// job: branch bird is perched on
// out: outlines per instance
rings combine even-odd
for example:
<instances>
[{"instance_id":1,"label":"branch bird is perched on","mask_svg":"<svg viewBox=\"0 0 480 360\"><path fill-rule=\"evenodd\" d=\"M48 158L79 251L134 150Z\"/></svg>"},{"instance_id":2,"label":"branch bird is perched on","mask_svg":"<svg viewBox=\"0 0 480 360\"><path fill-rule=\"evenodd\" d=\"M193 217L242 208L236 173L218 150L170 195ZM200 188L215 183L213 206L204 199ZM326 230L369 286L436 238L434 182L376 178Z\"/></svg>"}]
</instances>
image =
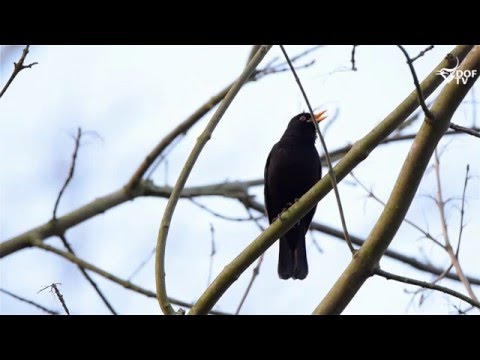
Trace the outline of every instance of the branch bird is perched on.
<instances>
[{"instance_id":1,"label":"branch bird is perched on","mask_svg":"<svg viewBox=\"0 0 480 360\"><path fill-rule=\"evenodd\" d=\"M264 188L265 204L270 224L274 222L279 215L303 195L321 178L322 172L320 158L315 147L316 133L310 113L301 113L291 119L286 130L280 140L273 147L268 156L264 173ZM308 273L308 266L305 243L305 236L316 210L316 206L295 224L280 240L278 268L278 274L281 279L305 279ZM325 110L315 115L315 121L319 122L325 119Z\"/></svg>"}]
</instances>

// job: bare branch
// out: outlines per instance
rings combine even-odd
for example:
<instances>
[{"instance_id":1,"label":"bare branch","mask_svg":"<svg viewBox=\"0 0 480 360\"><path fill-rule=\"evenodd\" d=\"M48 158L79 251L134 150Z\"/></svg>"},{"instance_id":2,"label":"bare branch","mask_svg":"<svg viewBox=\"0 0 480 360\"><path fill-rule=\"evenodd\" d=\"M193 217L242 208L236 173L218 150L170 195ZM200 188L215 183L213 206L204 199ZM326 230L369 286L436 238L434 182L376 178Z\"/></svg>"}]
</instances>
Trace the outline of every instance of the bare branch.
<instances>
[{"instance_id":1,"label":"bare branch","mask_svg":"<svg viewBox=\"0 0 480 360\"><path fill-rule=\"evenodd\" d=\"M428 282L421 281L405 277L390 273L380 269L375 271L375 275L381 276L389 280L393 280L404 283L417 286L428 289L439 291L455 297L462 300L479 309L480 309L480 303L460 293L445 287L438 285L432 284Z\"/></svg>"},{"instance_id":2,"label":"bare branch","mask_svg":"<svg viewBox=\"0 0 480 360\"><path fill-rule=\"evenodd\" d=\"M235 315L239 315L239 314L244 303L249 294L254 282L256 278L259 274L260 268L262 264L264 257L265 254L262 254L258 260L257 263L252 272L252 275L245 291L242 297L235 313Z\"/></svg>"},{"instance_id":3,"label":"bare branch","mask_svg":"<svg viewBox=\"0 0 480 360\"><path fill-rule=\"evenodd\" d=\"M71 163L68 175L56 199L53 211L53 215L52 219L56 221L56 214L59 203L63 194L73 177L75 169L76 162L78 151L80 144L80 140L82 135L82 131L80 127L79 127L77 131L77 135L75 139L75 145Z\"/></svg>"},{"instance_id":4,"label":"bare branch","mask_svg":"<svg viewBox=\"0 0 480 360\"><path fill-rule=\"evenodd\" d=\"M155 275L159 305L165 314L174 314L176 313L170 304L166 293L165 274L165 268L164 263L166 243L171 220L177 203L183 189L192 169L205 145L210 138L217 125L236 96L244 84L250 77L250 76L272 46L266 45L262 45L257 53L242 72L238 79L232 86L200 136L190 154L178 178L168 202L161 222L157 240L156 257L156 267Z\"/></svg>"},{"instance_id":5,"label":"bare branch","mask_svg":"<svg viewBox=\"0 0 480 360\"><path fill-rule=\"evenodd\" d=\"M352 65L351 70L353 71L357 71L357 69L355 59L356 47L359 45L354 45L352 46L351 57L351 63Z\"/></svg>"},{"instance_id":6,"label":"bare branch","mask_svg":"<svg viewBox=\"0 0 480 360\"><path fill-rule=\"evenodd\" d=\"M460 214L460 223L458 239L457 244L457 248L455 252L455 255L458 259L460 247L463 232L464 224L464 217L465 201L466 191L469 179L470 179L469 174L470 167L467 163L464 185L462 194L462 198Z\"/></svg>"},{"instance_id":7,"label":"bare branch","mask_svg":"<svg viewBox=\"0 0 480 360\"><path fill-rule=\"evenodd\" d=\"M324 152L328 167L330 178L335 195L337 203L339 213L345 238L348 246L353 256L356 251L353 246L351 240L349 236L347 227L343 211L340 195L338 190L337 183L331 160L328 154L328 149L325 142L318 124L315 120L313 123L319 136ZM312 119L316 119L305 91L297 74L283 45L279 45L289 65L293 75L297 83L307 105Z\"/></svg>"},{"instance_id":8,"label":"bare branch","mask_svg":"<svg viewBox=\"0 0 480 360\"><path fill-rule=\"evenodd\" d=\"M84 268L79 265L77 265L80 271L93 288L95 291L100 297L103 302L107 307L109 310L113 315L117 315L117 313L113 308L112 306L98 286L94 281L89 275ZM59 237L65 247L72 255L76 255L71 246L68 242L64 234L61 234Z\"/></svg>"},{"instance_id":9,"label":"bare branch","mask_svg":"<svg viewBox=\"0 0 480 360\"><path fill-rule=\"evenodd\" d=\"M450 123L449 127L454 130L460 132L461 132L480 138L480 131L479 131L476 129L468 128L452 123Z\"/></svg>"},{"instance_id":10,"label":"bare branch","mask_svg":"<svg viewBox=\"0 0 480 360\"><path fill-rule=\"evenodd\" d=\"M32 245L60 256L71 262L95 273L125 288L146 296L152 298L157 298L156 293L136 285L128 281L122 279L92 264L85 261L70 253L66 252L44 243L37 239L32 240ZM190 308L194 305L174 298L169 298L171 303L184 307ZM212 310L210 313L216 315L232 315L221 311Z\"/></svg>"},{"instance_id":11,"label":"bare branch","mask_svg":"<svg viewBox=\"0 0 480 360\"><path fill-rule=\"evenodd\" d=\"M67 315L71 315L69 310L67 306L63 296L60 292L57 286L57 285L61 285L58 283L53 283L50 285L45 287L39 291L39 293L45 290L46 289L50 288L51 292L54 293L60 302Z\"/></svg>"},{"instance_id":12,"label":"bare branch","mask_svg":"<svg viewBox=\"0 0 480 360\"><path fill-rule=\"evenodd\" d=\"M207 284L207 288L211 281L211 278L213 266L213 260L216 253L215 240L214 228L212 223L210 223L211 243L211 249L209 267L208 277Z\"/></svg>"},{"instance_id":13,"label":"bare branch","mask_svg":"<svg viewBox=\"0 0 480 360\"><path fill-rule=\"evenodd\" d=\"M425 115L428 120L433 121L435 118L433 114L429 109L425 103L425 99L416 73L413 65L413 61L410 57L408 53L404 48L403 46L399 45L397 45L403 53L407 59L407 63L409 67L414 81L415 87L417 91L418 96L418 100L423 111L424 111ZM414 59L416 59L421 56L418 56Z\"/></svg>"},{"instance_id":14,"label":"bare branch","mask_svg":"<svg viewBox=\"0 0 480 360\"><path fill-rule=\"evenodd\" d=\"M54 310L49 309L35 302L22 297L18 295L12 293L2 288L0 288L0 292L4 293L18 300L29 304L36 307L45 312L52 315L59 315L59 312Z\"/></svg>"},{"instance_id":15,"label":"bare branch","mask_svg":"<svg viewBox=\"0 0 480 360\"><path fill-rule=\"evenodd\" d=\"M476 301L478 300L472 288L470 283L463 273L463 270L453 249L450 242L448 233L446 220L445 213L445 202L443 201L443 197L441 185L440 170L440 162L437 150L435 148L434 156L435 154L434 160L435 158L434 166L436 178L437 188L437 201L436 201L439 212L445 246L446 251L450 257L452 265L455 269L457 274L461 280L465 287L470 297Z\"/></svg>"},{"instance_id":16,"label":"bare branch","mask_svg":"<svg viewBox=\"0 0 480 360\"><path fill-rule=\"evenodd\" d=\"M29 51L29 45L27 45L22 52L22 54L18 62L14 64L14 69L10 77L0 93L0 98L2 97L15 78L20 72L26 68L30 68L35 65L39 63L38 62L34 62L30 64L24 66L24 62L27 55Z\"/></svg>"},{"instance_id":17,"label":"bare branch","mask_svg":"<svg viewBox=\"0 0 480 360\"><path fill-rule=\"evenodd\" d=\"M411 61L412 63L421 57L425 55L425 53L433 49L434 47L434 45L431 45L429 46L420 52L418 55L411 59Z\"/></svg>"},{"instance_id":18,"label":"bare branch","mask_svg":"<svg viewBox=\"0 0 480 360\"><path fill-rule=\"evenodd\" d=\"M241 222L252 221L252 218L248 217L248 218L237 217L233 217L221 214L215 211L200 203L192 198L189 198L190 201L197 206L202 209L214 216L224 220L231 221ZM257 220L263 217L264 216L261 216L256 218Z\"/></svg>"},{"instance_id":19,"label":"bare branch","mask_svg":"<svg viewBox=\"0 0 480 360\"><path fill-rule=\"evenodd\" d=\"M416 224L405 217L403 221L411 226L423 234L423 236L427 238L443 249L445 249L445 246L436 239L427 231L426 231ZM368 196L373 199L379 203L384 207L386 206L386 203L374 194L372 190L367 188L356 176L353 171L350 174L357 184L363 189L367 192Z\"/></svg>"},{"instance_id":20,"label":"bare branch","mask_svg":"<svg viewBox=\"0 0 480 360\"><path fill-rule=\"evenodd\" d=\"M253 270L252 273L249 283L242 297L235 313L235 315L239 315L239 314L244 303L250 292L255 280L259 274L260 270L264 257L264 253L263 253L258 260L256 265ZM251 221L252 219L262 233L265 230L262 225L258 222L258 219L254 218L248 205L244 203L245 208L249 214Z\"/></svg>"}]
</instances>

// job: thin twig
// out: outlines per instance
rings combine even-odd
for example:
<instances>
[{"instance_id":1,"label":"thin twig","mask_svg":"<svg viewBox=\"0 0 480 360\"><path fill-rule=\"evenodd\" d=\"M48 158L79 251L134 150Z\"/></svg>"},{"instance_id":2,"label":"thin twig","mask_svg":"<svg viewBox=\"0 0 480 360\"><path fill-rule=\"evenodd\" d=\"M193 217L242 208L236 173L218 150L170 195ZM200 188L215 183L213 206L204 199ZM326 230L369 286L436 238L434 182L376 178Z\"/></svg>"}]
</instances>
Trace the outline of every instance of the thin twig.
<instances>
[{"instance_id":1,"label":"thin twig","mask_svg":"<svg viewBox=\"0 0 480 360\"><path fill-rule=\"evenodd\" d=\"M412 63L418 59L419 58L425 55L425 53L426 53L434 48L434 45L431 45L429 46L423 50L421 51L420 52L418 55L411 59L411 61Z\"/></svg>"},{"instance_id":2,"label":"thin twig","mask_svg":"<svg viewBox=\"0 0 480 360\"><path fill-rule=\"evenodd\" d=\"M463 189L461 206L460 215L460 223L459 232L456 251L455 250L455 255L458 259L459 255L460 245L462 237L464 225L464 217L465 201L466 191L469 179L469 173L470 167L467 163L464 185Z\"/></svg>"},{"instance_id":3,"label":"thin twig","mask_svg":"<svg viewBox=\"0 0 480 360\"><path fill-rule=\"evenodd\" d=\"M2 288L0 288L0 292L4 293L18 300L29 304L36 307L45 312L52 315L59 315L59 312L54 310L49 309L35 302L22 297L18 295L12 293Z\"/></svg>"},{"instance_id":4,"label":"thin twig","mask_svg":"<svg viewBox=\"0 0 480 360\"><path fill-rule=\"evenodd\" d=\"M428 231L426 231L416 224L405 217L403 221L411 226L423 234L424 237L427 238L443 249L445 249L445 246L431 235ZM357 184L366 192L367 192L368 196L369 197L373 199L385 207L386 203L377 196L373 192L372 190L366 187L366 185L361 182L356 176L353 171L350 174Z\"/></svg>"},{"instance_id":5,"label":"thin twig","mask_svg":"<svg viewBox=\"0 0 480 360\"><path fill-rule=\"evenodd\" d=\"M213 262L215 254L216 254L215 239L215 231L212 223L210 223L211 244L211 249L209 265L209 271L208 273L207 288L211 281L211 279L213 266Z\"/></svg>"},{"instance_id":6,"label":"thin twig","mask_svg":"<svg viewBox=\"0 0 480 360\"><path fill-rule=\"evenodd\" d=\"M440 174L440 162L438 154L437 149L435 149L434 155L434 166L436 178L437 188L437 206L439 210L442 229L445 245L445 249L450 257L452 265L453 265L459 278L460 278L466 289L470 297L476 301L478 300L474 292L468 279L464 276L463 270L453 249L450 242L448 233L444 206L445 204L442 193Z\"/></svg>"},{"instance_id":7,"label":"thin twig","mask_svg":"<svg viewBox=\"0 0 480 360\"><path fill-rule=\"evenodd\" d=\"M354 45L352 46L351 57L351 63L352 65L351 70L353 71L357 71L356 63L355 59L356 47L359 45Z\"/></svg>"},{"instance_id":8,"label":"thin twig","mask_svg":"<svg viewBox=\"0 0 480 360\"><path fill-rule=\"evenodd\" d=\"M155 248L153 248L149 254L137 267L131 274L127 279L127 281L131 281L139 272L150 260L155 253Z\"/></svg>"},{"instance_id":9,"label":"thin twig","mask_svg":"<svg viewBox=\"0 0 480 360\"><path fill-rule=\"evenodd\" d=\"M75 139L75 143L74 152L73 152L71 164L68 175L56 199L53 211L53 220L56 220L56 214L58 206L62 196L68 185L72 179L74 174L76 162L78 151L80 144L80 140L82 135L82 131L80 127L79 127L77 131L77 135Z\"/></svg>"},{"instance_id":10,"label":"thin twig","mask_svg":"<svg viewBox=\"0 0 480 360\"><path fill-rule=\"evenodd\" d=\"M420 85L415 69L413 65L413 61L410 57L408 53L404 48L403 46L399 45L397 45L406 57L408 66L409 66L414 82L416 90L417 90L418 100L423 111L424 111L425 115L428 120L433 121L435 118L433 114L426 105L421 86ZM415 59L419 57L421 56L417 56Z\"/></svg>"},{"instance_id":11,"label":"thin twig","mask_svg":"<svg viewBox=\"0 0 480 360\"><path fill-rule=\"evenodd\" d=\"M14 69L10 77L0 93L0 98L1 98L13 81L14 79L20 72L21 71L26 68L30 68L35 65L39 63L38 62L34 62L30 64L24 66L24 62L27 55L29 51L29 45L27 45L22 52L22 54L18 62L16 64L14 61Z\"/></svg>"},{"instance_id":12,"label":"thin twig","mask_svg":"<svg viewBox=\"0 0 480 360\"><path fill-rule=\"evenodd\" d=\"M244 303L249 294L250 291L256 278L259 274L260 268L262 264L264 257L265 253L260 256L260 257L257 261L257 263L252 272L252 275L245 291L242 297L235 313L235 315L239 315L239 314Z\"/></svg>"},{"instance_id":13,"label":"thin twig","mask_svg":"<svg viewBox=\"0 0 480 360\"><path fill-rule=\"evenodd\" d=\"M118 315L106 297L103 293L98 286L86 271L84 268L79 265L77 265L78 268L85 278L90 284L106 306L113 315ZM76 256L75 252L71 246L68 242L64 234L62 234L58 236L61 240L66 249L72 254Z\"/></svg>"},{"instance_id":14,"label":"thin twig","mask_svg":"<svg viewBox=\"0 0 480 360\"><path fill-rule=\"evenodd\" d=\"M256 54L242 72L238 79L232 86L200 136L198 138L196 143L184 165L170 196L161 221L157 239L155 277L159 304L164 314L176 314L170 303L167 296L165 280L165 251L167 238L171 220L179 198L192 169L205 145L208 141L217 125L236 96L244 84L270 49L271 45L262 45Z\"/></svg>"},{"instance_id":15,"label":"thin twig","mask_svg":"<svg viewBox=\"0 0 480 360\"><path fill-rule=\"evenodd\" d=\"M380 269L375 270L375 275L381 276L389 280L393 280L404 283L438 291L442 292L455 297L464 301L475 307L480 309L480 303L476 300L474 300L460 293L445 287L438 285L432 284L428 282L421 281L405 277L390 273Z\"/></svg>"},{"instance_id":16,"label":"thin twig","mask_svg":"<svg viewBox=\"0 0 480 360\"><path fill-rule=\"evenodd\" d=\"M331 160L328 154L328 150L320 129L318 123L315 121L313 121L321 142L327 162L330 178L335 195L339 212L342 225L344 232L345 239L350 250L353 255L356 251L353 246L351 240L349 236L341 202L340 195L338 190L337 183ZM313 120L315 117L313 111L305 91L297 74L283 45L279 45L291 69L293 75L301 91L309 110L310 114Z\"/></svg>"},{"instance_id":17,"label":"thin twig","mask_svg":"<svg viewBox=\"0 0 480 360\"><path fill-rule=\"evenodd\" d=\"M248 218L234 217L233 217L221 214L215 211L200 203L192 198L189 198L190 201L197 206L202 209L214 216L224 220L240 222L252 221L252 218L246 217ZM264 216L260 216L256 218L257 220L263 217Z\"/></svg>"},{"instance_id":18,"label":"thin twig","mask_svg":"<svg viewBox=\"0 0 480 360\"><path fill-rule=\"evenodd\" d=\"M60 256L69 261L101 276L127 289L151 298L158 298L155 292L148 290L132 283L130 281L124 280L92 264L85 261L70 253L61 250L57 248L44 243L40 240L34 238L32 241L32 245L39 248L53 253ZM171 303L184 307L190 308L194 305L181 300L173 298L169 298ZM216 315L231 315L231 314L215 310L210 311L210 313Z\"/></svg>"},{"instance_id":19,"label":"thin twig","mask_svg":"<svg viewBox=\"0 0 480 360\"><path fill-rule=\"evenodd\" d=\"M262 254L258 260L252 272L252 274L249 282L242 297L235 313L235 315L239 315L240 312L243 305L251 290L255 280L259 274L260 270L264 257L265 254ZM265 230L263 226L259 223L257 219L253 217L253 213L252 215L250 208L246 205L248 204L243 203L243 204L249 215L251 220L253 220L257 227L259 228L260 232L262 232Z\"/></svg>"},{"instance_id":20,"label":"thin twig","mask_svg":"<svg viewBox=\"0 0 480 360\"><path fill-rule=\"evenodd\" d=\"M60 285L60 283L52 283L52 284L45 287L41 289L38 293L39 293L45 290L46 289L50 288L51 292L55 294L60 302L67 315L71 315L69 310L67 306L63 296L60 292L57 286L58 285Z\"/></svg>"},{"instance_id":21,"label":"thin twig","mask_svg":"<svg viewBox=\"0 0 480 360\"><path fill-rule=\"evenodd\" d=\"M452 123L450 123L449 127L454 130L460 132L461 132L480 138L480 131L479 131L475 129L465 127Z\"/></svg>"}]
</instances>

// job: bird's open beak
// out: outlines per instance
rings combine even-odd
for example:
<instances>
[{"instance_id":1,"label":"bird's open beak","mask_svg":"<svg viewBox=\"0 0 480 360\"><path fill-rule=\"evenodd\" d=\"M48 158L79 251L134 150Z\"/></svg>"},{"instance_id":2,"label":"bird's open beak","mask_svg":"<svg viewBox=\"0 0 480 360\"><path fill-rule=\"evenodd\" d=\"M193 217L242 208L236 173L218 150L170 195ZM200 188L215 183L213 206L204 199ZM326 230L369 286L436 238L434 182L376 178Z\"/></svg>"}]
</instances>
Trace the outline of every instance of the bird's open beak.
<instances>
[{"instance_id":1,"label":"bird's open beak","mask_svg":"<svg viewBox=\"0 0 480 360\"><path fill-rule=\"evenodd\" d=\"M328 116L323 114L325 114L327 110L324 110L316 114L315 115L315 119L317 123L318 123L326 119L327 117Z\"/></svg>"}]
</instances>

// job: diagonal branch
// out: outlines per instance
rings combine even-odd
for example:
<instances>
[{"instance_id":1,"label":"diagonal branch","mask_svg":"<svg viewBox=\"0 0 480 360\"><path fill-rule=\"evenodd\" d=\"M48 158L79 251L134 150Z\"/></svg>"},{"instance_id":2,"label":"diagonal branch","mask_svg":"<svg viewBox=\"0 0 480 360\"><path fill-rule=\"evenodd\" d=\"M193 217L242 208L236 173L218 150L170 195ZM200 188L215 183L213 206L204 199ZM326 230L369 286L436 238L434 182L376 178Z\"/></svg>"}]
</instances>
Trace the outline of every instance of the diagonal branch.
<instances>
[{"instance_id":1,"label":"diagonal branch","mask_svg":"<svg viewBox=\"0 0 480 360\"><path fill-rule=\"evenodd\" d=\"M451 123L449 127L454 130L458 132L462 132L473 136L479 138L480 138L480 131L477 129L468 128L452 123Z\"/></svg>"},{"instance_id":2,"label":"diagonal branch","mask_svg":"<svg viewBox=\"0 0 480 360\"><path fill-rule=\"evenodd\" d=\"M79 127L77 131L77 135L75 139L75 143L74 150L72 157L71 165L69 171L68 175L58 195L54 206L52 219L56 221L56 215L59 204L60 201L64 192L72 179L74 174L77 157L78 152L80 144L80 140L82 135L82 131L80 127Z\"/></svg>"},{"instance_id":3,"label":"diagonal branch","mask_svg":"<svg viewBox=\"0 0 480 360\"><path fill-rule=\"evenodd\" d=\"M441 183L440 170L440 162L437 150L435 148L434 157L434 165L437 188L436 196L437 196L436 200L437 206L439 210L440 220L442 227L442 231L445 245L444 248L450 257L451 263L455 269L457 274L461 280L470 297L476 301L478 300L468 280L465 276L463 270L453 249L449 238L449 234L447 228L447 223L445 213L445 202L443 198ZM480 54L479 56L479 64L480 62Z\"/></svg>"},{"instance_id":4,"label":"diagonal branch","mask_svg":"<svg viewBox=\"0 0 480 360\"><path fill-rule=\"evenodd\" d=\"M460 293L446 287L434 284L405 277L401 276L379 269L375 271L375 275L383 277L388 280L392 280L412 285L419 286L423 288L439 291L455 297L462 300L479 309L480 309L480 303Z\"/></svg>"},{"instance_id":5,"label":"diagonal branch","mask_svg":"<svg viewBox=\"0 0 480 360\"><path fill-rule=\"evenodd\" d=\"M429 110L425 102L425 98L422 91L413 63L420 55L416 57L412 60L407 52L402 45L397 45L406 57L408 66L409 66L414 82L415 87L417 91L418 96L418 100L422 109L424 112L427 120L433 121L434 117L433 113Z\"/></svg>"},{"instance_id":6,"label":"diagonal branch","mask_svg":"<svg viewBox=\"0 0 480 360\"><path fill-rule=\"evenodd\" d=\"M83 275L90 284L106 306L113 315L117 315L117 312L115 311L110 303L98 286L82 266L78 265L77 265L79 269ZM63 244L70 254L77 256L71 246L68 242L64 234L61 234L59 237L61 240Z\"/></svg>"},{"instance_id":7,"label":"diagonal branch","mask_svg":"<svg viewBox=\"0 0 480 360\"><path fill-rule=\"evenodd\" d=\"M350 239L346 223L339 192L337 186L337 182L330 157L329 156L328 150L324 139L319 126L316 121L312 121L315 127L320 139L324 152L328 167L329 174L334 192L337 204L342 226L346 242L352 254L354 254L355 250ZM299 87L310 112L311 119L315 119L314 113L305 91L297 74L283 45L279 45L289 65L293 75Z\"/></svg>"},{"instance_id":8,"label":"diagonal branch","mask_svg":"<svg viewBox=\"0 0 480 360\"><path fill-rule=\"evenodd\" d=\"M28 303L29 304L49 314L54 315L59 315L59 312L54 310L49 309L35 302L22 297L18 295L12 293L2 288L0 288L0 292L4 293L22 302Z\"/></svg>"},{"instance_id":9,"label":"diagonal branch","mask_svg":"<svg viewBox=\"0 0 480 360\"><path fill-rule=\"evenodd\" d=\"M205 145L208 141L217 125L225 113L231 103L247 80L272 46L263 45L262 46L243 71L239 78L230 89L217 110L198 139L187 160L178 178L168 202L161 222L157 240L155 275L158 299L161 308L164 314L176 314L169 302L166 291L165 276L165 263L164 265L166 242L171 220L178 200L192 169Z\"/></svg>"},{"instance_id":10,"label":"diagonal branch","mask_svg":"<svg viewBox=\"0 0 480 360\"><path fill-rule=\"evenodd\" d=\"M0 98L2 97L15 78L20 72L26 68L30 68L35 65L39 63L38 62L34 62L25 66L24 63L26 57L29 52L29 45L27 45L22 52L22 54L18 62L14 64L14 69L10 77L0 93Z\"/></svg>"},{"instance_id":11,"label":"diagonal branch","mask_svg":"<svg viewBox=\"0 0 480 360\"><path fill-rule=\"evenodd\" d=\"M70 253L61 250L57 248L44 243L38 239L32 240L32 245L39 248L53 253L60 256L73 263L85 269L93 272L123 287L151 298L155 298L157 297L156 293L136 285L129 281L124 280L92 264L85 261ZM191 308L192 304L173 298L170 298L170 302L180 306ZM219 311L213 310L209 313L217 315L228 315L230 314Z\"/></svg>"}]
</instances>

